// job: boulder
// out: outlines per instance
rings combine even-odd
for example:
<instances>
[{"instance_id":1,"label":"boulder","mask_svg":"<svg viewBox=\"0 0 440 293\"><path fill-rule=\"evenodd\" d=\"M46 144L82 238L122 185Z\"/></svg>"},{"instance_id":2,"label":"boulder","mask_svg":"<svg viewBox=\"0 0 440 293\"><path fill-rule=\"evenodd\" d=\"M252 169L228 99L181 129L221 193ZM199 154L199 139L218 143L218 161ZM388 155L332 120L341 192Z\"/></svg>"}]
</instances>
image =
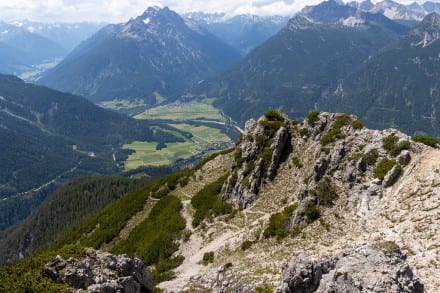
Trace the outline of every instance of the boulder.
<instances>
[{"instance_id":1,"label":"boulder","mask_svg":"<svg viewBox=\"0 0 440 293\"><path fill-rule=\"evenodd\" d=\"M401 169L400 165L395 165L385 176L383 182L383 186L384 188L392 186L397 180L401 173Z\"/></svg>"},{"instance_id":2,"label":"boulder","mask_svg":"<svg viewBox=\"0 0 440 293\"><path fill-rule=\"evenodd\" d=\"M120 292L130 293L153 292L152 280L142 261L136 258L130 258L125 255L116 256L109 253L88 249L85 256L79 259L70 258L66 261L59 256L56 257L54 261L49 262L45 264L45 275L57 283L67 283L71 288L87 290L89 292L103 293Z\"/></svg>"},{"instance_id":3,"label":"boulder","mask_svg":"<svg viewBox=\"0 0 440 293\"><path fill-rule=\"evenodd\" d=\"M292 262L284 266L282 274L282 286L279 291L288 293L299 292L400 292L416 293L423 292L424 287L414 275L410 267L405 261L404 255L399 251L399 253L392 253L364 247L357 247L343 251L333 258L325 257L312 261L303 255L301 255Z\"/></svg>"}]
</instances>

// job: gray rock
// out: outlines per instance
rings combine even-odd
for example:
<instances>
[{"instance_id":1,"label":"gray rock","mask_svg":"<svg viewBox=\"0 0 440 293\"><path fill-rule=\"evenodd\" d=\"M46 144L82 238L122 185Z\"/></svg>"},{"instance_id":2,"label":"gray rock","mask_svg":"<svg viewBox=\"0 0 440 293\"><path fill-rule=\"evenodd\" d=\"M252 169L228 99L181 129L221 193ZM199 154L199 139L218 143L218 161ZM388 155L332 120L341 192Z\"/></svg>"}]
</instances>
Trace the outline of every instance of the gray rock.
<instances>
[{"instance_id":1,"label":"gray rock","mask_svg":"<svg viewBox=\"0 0 440 293\"><path fill-rule=\"evenodd\" d=\"M372 184L368 186L367 193L370 196L378 196L382 195L382 190L381 186L374 184Z\"/></svg>"},{"instance_id":2,"label":"gray rock","mask_svg":"<svg viewBox=\"0 0 440 293\"><path fill-rule=\"evenodd\" d=\"M416 293L423 292L424 288L418 279L414 276L410 267L405 263L402 254L396 253L392 254L359 246L358 248L349 249L332 258L322 257L318 260L312 261L301 255L291 263L284 266L282 274L283 282L280 290L287 293L294 292L395 292L401 292Z\"/></svg>"},{"instance_id":3,"label":"gray rock","mask_svg":"<svg viewBox=\"0 0 440 293\"><path fill-rule=\"evenodd\" d=\"M313 262L308 259L302 254L293 262L289 264L284 267L282 272L283 284L283 292L290 293L303 292L305 293L314 292L318 287L323 274L327 274L334 266L335 261L330 259L322 259L318 262Z\"/></svg>"},{"instance_id":4,"label":"gray rock","mask_svg":"<svg viewBox=\"0 0 440 293\"><path fill-rule=\"evenodd\" d=\"M245 208L254 202L257 197L262 182L271 181L275 178L283 152L287 144L289 136L289 130L285 127L281 126L272 137L268 137L268 133L265 133L265 128L259 124L267 119L263 116L257 121L250 119L245 126L245 133L242 137L242 141L237 147L237 151L241 152L241 163L233 162L231 175L227 180L225 184L222 199L230 202L239 207ZM265 161L260 156L264 149L270 142L270 160ZM249 162L253 162L255 164L254 168L250 171ZM260 143L262 136L265 144Z\"/></svg>"},{"instance_id":5,"label":"gray rock","mask_svg":"<svg viewBox=\"0 0 440 293\"><path fill-rule=\"evenodd\" d=\"M267 178L271 181L275 178L276 174L282 154L287 142L287 140L289 136L288 130L284 127L280 127L277 132L270 147L272 151L272 156L269 168L267 174L268 172Z\"/></svg>"},{"instance_id":6,"label":"gray rock","mask_svg":"<svg viewBox=\"0 0 440 293\"><path fill-rule=\"evenodd\" d=\"M404 166L408 165L411 159L410 152L407 150L403 150L397 158L397 162L402 166Z\"/></svg>"},{"instance_id":7,"label":"gray rock","mask_svg":"<svg viewBox=\"0 0 440 293\"><path fill-rule=\"evenodd\" d=\"M53 261L46 263L44 272L46 276L58 283L66 283L70 286L76 289L84 289L90 292L102 293L123 292L129 293L152 292L153 288L151 278L141 260L134 258L130 258L125 255L116 256L109 253L87 249L85 257L79 259L69 258L66 262L59 256Z\"/></svg>"},{"instance_id":8,"label":"gray rock","mask_svg":"<svg viewBox=\"0 0 440 293\"><path fill-rule=\"evenodd\" d=\"M336 143L335 147L332 150L331 155L331 159L329 165L329 169L333 171L337 170L339 167L346 153L345 146L345 142L343 141L339 141L341 142Z\"/></svg>"},{"instance_id":9,"label":"gray rock","mask_svg":"<svg viewBox=\"0 0 440 293\"><path fill-rule=\"evenodd\" d=\"M399 177L401 172L401 168L400 165L395 165L385 176L383 181L383 185L385 188L388 187L392 186L397 180Z\"/></svg>"},{"instance_id":10,"label":"gray rock","mask_svg":"<svg viewBox=\"0 0 440 293\"><path fill-rule=\"evenodd\" d=\"M328 166L329 162L326 158L321 158L315 163L314 170L314 174L313 178L315 182L317 182L321 180L325 174L326 171Z\"/></svg>"}]
</instances>

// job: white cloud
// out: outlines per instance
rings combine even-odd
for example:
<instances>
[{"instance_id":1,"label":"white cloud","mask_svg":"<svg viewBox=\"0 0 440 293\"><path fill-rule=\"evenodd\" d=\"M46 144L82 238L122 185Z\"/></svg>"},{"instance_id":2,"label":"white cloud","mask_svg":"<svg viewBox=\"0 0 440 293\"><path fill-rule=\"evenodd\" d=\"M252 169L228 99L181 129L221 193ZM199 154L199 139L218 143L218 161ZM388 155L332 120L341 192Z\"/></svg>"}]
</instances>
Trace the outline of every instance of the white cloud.
<instances>
[{"instance_id":1,"label":"white cloud","mask_svg":"<svg viewBox=\"0 0 440 293\"><path fill-rule=\"evenodd\" d=\"M140 15L147 7L155 5L162 6L167 6L178 12L202 11L209 12L224 12L230 15L249 13L263 15L283 15L292 16L304 6L317 4L323 0L224 0L220 1L216 0L106 0L16 0L0 0L0 20L7 21L20 20L25 19L48 22L63 21L71 22L76 21L91 21L124 22L130 18ZM415 0L398 0L398 2L409 4ZM440 0L434 0L434 2L440 2Z\"/></svg>"}]
</instances>

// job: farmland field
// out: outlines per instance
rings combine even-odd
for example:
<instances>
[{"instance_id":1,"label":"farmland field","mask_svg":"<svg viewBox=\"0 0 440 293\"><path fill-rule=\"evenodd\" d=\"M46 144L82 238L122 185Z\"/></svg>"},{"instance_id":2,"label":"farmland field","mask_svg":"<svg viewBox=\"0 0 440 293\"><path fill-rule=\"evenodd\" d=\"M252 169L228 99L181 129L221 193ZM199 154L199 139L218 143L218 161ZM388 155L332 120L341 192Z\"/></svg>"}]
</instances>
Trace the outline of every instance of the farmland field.
<instances>
[{"instance_id":1,"label":"farmland field","mask_svg":"<svg viewBox=\"0 0 440 293\"><path fill-rule=\"evenodd\" d=\"M207 120L226 121L226 119L221 115L220 111L211 105L203 103L198 102L184 103L177 103L176 103L155 107L135 116L135 118L140 119L153 119L174 120L178 121L193 120L197 119L202 120Z\"/></svg>"},{"instance_id":2,"label":"farmland field","mask_svg":"<svg viewBox=\"0 0 440 293\"><path fill-rule=\"evenodd\" d=\"M193 137L182 143L167 143L165 148L156 151L157 142L139 142L137 141L123 146L124 149L130 149L136 151L128 157L125 163L125 169L128 170L134 169L141 166L161 166L173 164L178 159L188 159L196 155L205 154L209 153L215 150L222 149L228 146L230 138L218 129L205 126L195 126L187 124L169 124L172 126L180 130L191 132Z\"/></svg>"},{"instance_id":3,"label":"farmland field","mask_svg":"<svg viewBox=\"0 0 440 293\"><path fill-rule=\"evenodd\" d=\"M140 166L163 166L172 164L177 158L181 158L185 159L189 158L195 154L197 147L195 143L191 141L180 143L170 143L166 144L166 148L160 150L156 150L157 142L142 142L136 141L134 142L123 146L124 149L130 149L136 151L130 155L126 161L125 168L126 170L134 169Z\"/></svg>"},{"instance_id":4,"label":"farmland field","mask_svg":"<svg viewBox=\"0 0 440 293\"><path fill-rule=\"evenodd\" d=\"M213 123L227 122L227 119L221 115L220 111L205 101L205 103L200 102L180 103L178 102L171 104L155 107L135 116L136 119L144 119L155 120L158 125L153 127L173 134L186 140L185 142L177 143L169 143L162 149L156 150L157 142L135 142L124 145L124 149L130 149L134 151L127 159L125 163L125 169L129 170L142 166L157 166L170 165L179 159L192 159L195 157L199 157L214 151L230 147L231 139L219 129L216 127L224 127L214 124L214 126L205 121L206 125L191 125L188 121L195 120L203 120L218 121ZM165 128L161 128L160 123L169 125L175 128L192 134L191 138L181 135L178 131L174 131ZM203 124L203 122L198 122L198 124Z\"/></svg>"},{"instance_id":5,"label":"farmland field","mask_svg":"<svg viewBox=\"0 0 440 293\"><path fill-rule=\"evenodd\" d=\"M192 139L194 142L203 144L205 143L226 142L230 141L230 138L218 129L213 128L205 126L195 126L187 124L169 124L172 126L180 130L190 132L194 135Z\"/></svg>"},{"instance_id":6,"label":"farmland field","mask_svg":"<svg viewBox=\"0 0 440 293\"><path fill-rule=\"evenodd\" d=\"M136 99L132 101L128 100L119 100L115 99L115 100L108 101L104 101L98 104L100 106L107 109L116 110L131 109L133 108L146 106L143 100L137 99Z\"/></svg>"}]
</instances>

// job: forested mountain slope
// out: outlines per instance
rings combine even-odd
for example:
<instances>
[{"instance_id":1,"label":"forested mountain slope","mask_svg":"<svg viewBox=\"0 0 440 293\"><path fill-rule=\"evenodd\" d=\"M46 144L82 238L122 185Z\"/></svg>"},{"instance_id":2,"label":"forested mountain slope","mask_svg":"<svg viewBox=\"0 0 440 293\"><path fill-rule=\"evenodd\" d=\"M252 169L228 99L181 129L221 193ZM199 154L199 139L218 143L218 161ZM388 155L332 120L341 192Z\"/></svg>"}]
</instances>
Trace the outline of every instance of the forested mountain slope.
<instances>
[{"instance_id":1,"label":"forested mountain slope","mask_svg":"<svg viewBox=\"0 0 440 293\"><path fill-rule=\"evenodd\" d=\"M0 195L3 200L0 203L0 230L4 228L30 213L53 188L53 186L74 177L97 174L106 174L121 171L123 167L122 163L128 154L128 150L122 150L122 144L137 141L175 142L184 140L169 132L159 129L153 130L151 122L137 120L101 108L83 98L27 83L13 76L0 75L0 150L1 167L0 172Z\"/></svg>"}]
</instances>

